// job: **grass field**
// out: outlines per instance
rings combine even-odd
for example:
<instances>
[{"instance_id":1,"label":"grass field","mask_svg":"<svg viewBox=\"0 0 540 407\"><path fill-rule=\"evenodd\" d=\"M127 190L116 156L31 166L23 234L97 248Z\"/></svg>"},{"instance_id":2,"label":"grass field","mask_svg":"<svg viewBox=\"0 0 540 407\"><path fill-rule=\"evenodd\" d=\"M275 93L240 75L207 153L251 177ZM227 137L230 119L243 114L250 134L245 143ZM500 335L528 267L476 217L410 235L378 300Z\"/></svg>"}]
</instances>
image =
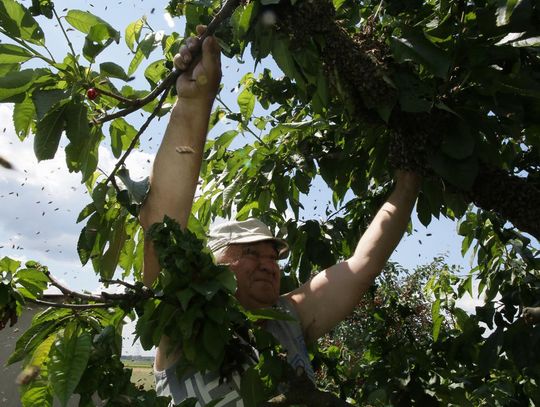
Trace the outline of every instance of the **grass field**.
<instances>
[{"instance_id":1,"label":"grass field","mask_svg":"<svg viewBox=\"0 0 540 407\"><path fill-rule=\"evenodd\" d=\"M154 377L153 372L153 361L150 359L126 358L122 358L122 361L127 368L131 368L133 372L131 381L138 386L143 385L146 390L151 389L155 387Z\"/></svg>"}]
</instances>

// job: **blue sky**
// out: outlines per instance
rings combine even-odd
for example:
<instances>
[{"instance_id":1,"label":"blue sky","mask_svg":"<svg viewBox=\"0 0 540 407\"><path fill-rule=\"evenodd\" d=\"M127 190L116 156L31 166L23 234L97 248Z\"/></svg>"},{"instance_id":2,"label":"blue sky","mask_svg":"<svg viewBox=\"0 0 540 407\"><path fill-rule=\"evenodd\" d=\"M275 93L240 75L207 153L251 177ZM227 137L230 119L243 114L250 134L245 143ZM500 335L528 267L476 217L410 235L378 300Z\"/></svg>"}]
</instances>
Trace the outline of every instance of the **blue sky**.
<instances>
[{"instance_id":1,"label":"blue sky","mask_svg":"<svg viewBox=\"0 0 540 407\"><path fill-rule=\"evenodd\" d=\"M0 168L0 205L2 209L0 220L0 256L10 256L24 260L31 259L37 260L48 266L55 275L75 289L95 290L99 288L98 280L89 267L81 268L76 251L76 243L82 226L74 223L80 210L90 201L85 188L79 184L80 175L67 173L62 148L53 160L38 163L33 155L31 137L21 144L15 136L11 122L11 106L0 103L0 154L15 163L16 171L7 171ZM162 12L167 2L122 1L110 2L68 1L55 1L56 8L62 16L62 10L69 7L89 11L101 17L122 33L120 45L114 44L98 58L97 62L114 61L126 69L131 59L131 55L123 40L123 31L129 23L145 15L153 28L168 33L176 31L183 35L184 26L179 19L174 19L172 28ZM413 235L405 237L391 258L406 268L428 263L437 255L446 254L449 263L463 266L466 271L470 262L460 256L461 240L456 234L456 224L448 220L434 220L427 230L413 215ZM149 174L151 162L165 128L166 118L152 124L143 137L141 150L132 154L127 164L133 176L141 178ZM224 86L222 97L229 106L236 106L236 94L233 88L242 76L253 68L253 61L247 60L242 64L223 58ZM44 29L47 44L54 56L59 59L66 53L67 44L55 22L40 17L39 22ZM322 189L304 202L308 213L316 213L314 207L323 208L331 196ZM113 167L115 161L105 142L100 151L100 167L107 172ZM140 67L132 87L148 87ZM275 77L281 74L272 60L263 61L259 69L269 67ZM82 35L74 31L69 31L76 50L81 50ZM463 307L471 309L472 303L464 303ZM217 128L216 132L224 131L224 125ZM138 348L130 348L130 353L137 352ZM158 59L159 55L155 53L151 59ZM0 36L1 41L10 42Z\"/></svg>"}]
</instances>

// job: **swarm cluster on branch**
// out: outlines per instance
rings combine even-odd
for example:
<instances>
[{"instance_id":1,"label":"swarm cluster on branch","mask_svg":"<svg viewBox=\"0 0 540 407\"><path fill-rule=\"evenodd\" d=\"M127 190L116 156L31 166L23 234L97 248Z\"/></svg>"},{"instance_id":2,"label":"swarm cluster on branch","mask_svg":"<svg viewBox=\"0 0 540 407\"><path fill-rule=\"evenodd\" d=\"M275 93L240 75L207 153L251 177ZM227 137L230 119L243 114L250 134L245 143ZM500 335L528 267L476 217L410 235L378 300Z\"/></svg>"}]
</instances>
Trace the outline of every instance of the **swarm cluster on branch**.
<instances>
[{"instance_id":1,"label":"swarm cluster on branch","mask_svg":"<svg viewBox=\"0 0 540 407\"><path fill-rule=\"evenodd\" d=\"M386 45L373 36L368 26L361 34L349 34L336 20L336 15L332 2L325 0L315 0L291 4L283 1L275 7L281 21L280 28L290 36L296 46L300 47L310 38L317 36L324 37L324 46L321 50L322 61L330 77L337 70L342 81L348 84L358 117L364 122L373 123L381 120L375 113L373 107L384 105L385 101L396 97L396 90L384 80L384 76L391 68L391 59ZM488 169L487 165L480 163L480 170L473 187L470 191L460 191L466 200L483 209L493 211L509 221L522 230L540 239L540 189L526 179L510 174L506 171ZM395 106L389 123L390 131L395 135L391 155L394 164L401 168L410 169L426 173L432 173L425 159L427 154L435 148L441 139L440 128L448 119L448 114L441 111L415 114L401 111Z\"/></svg>"}]
</instances>

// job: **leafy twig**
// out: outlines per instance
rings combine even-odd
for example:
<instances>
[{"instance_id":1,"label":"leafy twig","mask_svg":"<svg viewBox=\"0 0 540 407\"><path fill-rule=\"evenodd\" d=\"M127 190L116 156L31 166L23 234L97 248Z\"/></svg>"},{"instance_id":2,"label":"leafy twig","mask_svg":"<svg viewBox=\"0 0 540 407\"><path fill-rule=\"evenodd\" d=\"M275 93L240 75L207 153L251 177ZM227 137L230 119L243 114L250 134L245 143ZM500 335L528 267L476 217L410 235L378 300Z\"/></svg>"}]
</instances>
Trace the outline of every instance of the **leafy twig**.
<instances>
[{"instance_id":1,"label":"leafy twig","mask_svg":"<svg viewBox=\"0 0 540 407\"><path fill-rule=\"evenodd\" d=\"M126 287L137 291L138 287L132 284L126 282L122 280L117 279L113 280L101 279L99 281L106 284L111 284L122 285Z\"/></svg>"},{"instance_id":2,"label":"leafy twig","mask_svg":"<svg viewBox=\"0 0 540 407\"><path fill-rule=\"evenodd\" d=\"M103 303L81 304L74 304L58 303L47 301L40 300L36 299L26 299L29 301L40 305L44 305L49 307L62 308L66 308L76 310L83 310L97 308L108 308L112 305L108 303Z\"/></svg>"},{"instance_id":3,"label":"leafy twig","mask_svg":"<svg viewBox=\"0 0 540 407\"><path fill-rule=\"evenodd\" d=\"M139 99L130 99L123 96L119 94L113 93L115 92L110 92L102 88L95 86L94 85L94 89L95 89L101 94L108 96L128 105L133 106L141 107L141 100ZM98 122L102 123L102 119L98 119ZM147 97L149 96L148 94Z\"/></svg>"},{"instance_id":4,"label":"leafy twig","mask_svg":"<svg viewBox=\"0 0 540 407\"><path fill-rule=\"evenodd\" d=\"M77 53L76 53L72 44L64 28L60 18L59 17L54 6L53 5L52 10L57 21L68 44L73 56L76 57ZM80 68L77 59L75 59L76 66Z\"/></svg>"},{"instance_id":5,"label":"leafy twig","mask_svg":"<svg viewBox=\"0 0 540 407\"><path fill-rule=\"evenodd\" d=\"M23 47L30 51L34 54L34 56L46 62L50 65L55 66L58 70L58 67L56 67L56 62L52 56L51 54L51 59L48 58L40 53L30 46L24 41L19 39L18 38L11 35L5 30L1 27L0 28L0 33L6 36L19 44ZM50 55L50 53L47 48L48 53L49 52Z\"/></svg>"},{"instance_id":6,"label":"leafy twig","mask_svg":"<svg viewBox=\"0 0 540 407\"><path fill-rule=\"evenodd\" d=\"M167 90L176 83L176 79L185 71L183 70L176 69L169 74L155 89L143 98L130 100L131 106L127 108L109 115L106 115L96 120L98 124L110 121L120 117L126 116L149 103L160 95L163 91ZM223 6L214 17L207 27L206 31L200 36L199 35L200 45L209 36L213 35L216 30L223 21L232 15L232 14L240 2L239 0L227 0ZM196 60L196 56L200 53L200 48L192 51L194 61ZM116 96L108 95L114 97Z\"/></svg>"},{"instance_id":7,"label":"leafy twig","mask_svg":"<svg viewBox=\"0 0 540 407\"><path fill-rule=\"evenodd\" d=\"M241 127L246 130L254 136L256 140L257 140L264 146L268 148L269 146L251 129L246 125ZM225 103L223 101L219 96L216 96L216 98L221 105L227 109L230 113L234 113L230 107Z\"/></svg>"},{"instance_id":8,"label":"leafy twig","mask_svg":"<svg viewBox=\"0 0 540 407\"><path fill-rule=\"evenodd\" d=\"M82 293L76 292L66 287L57 280L55 278L47 269L44 273L47 277L53 286L57 288L67 297L76 298L87 301L101 301L104 299L99 296L95 296Z\"/></svg>"},{"instance_id":9,"label":"leafy twig","mask_svg":"<svg viewBox=\"0 0 540 407\"><path fill-rule=\"evenodd\" d=\"M106 184L111 181L114 177L116 173L124 163L127 158L139 140L140 137L157 114L157 113L161 108L169 92L167 91L163 93L156 107L148 118L145 122L141 127L133 139L125 152L116 164L114 168L104 183Z\"/></svg>"}]
</instances>

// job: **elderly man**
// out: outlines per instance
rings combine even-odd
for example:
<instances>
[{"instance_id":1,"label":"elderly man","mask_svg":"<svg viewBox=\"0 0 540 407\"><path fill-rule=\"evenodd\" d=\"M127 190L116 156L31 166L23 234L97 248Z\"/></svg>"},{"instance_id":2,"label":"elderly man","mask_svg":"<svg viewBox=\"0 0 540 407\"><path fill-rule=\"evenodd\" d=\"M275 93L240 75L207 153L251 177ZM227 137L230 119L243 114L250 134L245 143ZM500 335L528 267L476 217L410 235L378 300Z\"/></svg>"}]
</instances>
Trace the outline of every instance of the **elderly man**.
<instances>
[{"instance_id":1,"label":"elderly man","mask_svg":"<svg viewBox=\"0 0 540 407\"><path fill-rule=\"evenodd\" d=\"M252 309L277 305L295 317L298 322L273 321L266 327L288 351L288 359L294 368L302 367L309 377L313 376L305 344L316 340L349 315L382 269L404 233L419 190L420 180L416 174L398 171L394 190L377 214L361 238L352 257L321 272L296 290L280 296L280 271L277 260L288 252L286 242L275 238L264 224L254 218L244 222L230 222L219 226L210 233L209 245L218 262L229 264L237 279L237 298L244 307ZM198 46L197 39L191 38L175 58L175 65L181 69L190 69L179 77L177 84L178 100L172 112L166 132L154 163L150 192L140 214L141 223L146 230L154 223L162 221L165 214L174 218L185 228L190 212L199 174L211 108L218 89L221 76L219 46L214 38L208 37L202 45L202 57L192 64L192 51ZM242 405L238 390L238 380L218 385L217 372L203 374L192 372L181 378L176 377L174 366L183 355L169 351L168 339L163 337L156 354L155 367L158 393L172 395L175 404L187 397L198 397L201 406L215 398L224 397L219 406ZM152 243L146 240L144 256L144 283L150 286L159 274L159 267ZM190 146L193 154L177 154L177 146ZM197 33L202 34L205 28L199 25Z\"/></svg>"}]
</instances>

